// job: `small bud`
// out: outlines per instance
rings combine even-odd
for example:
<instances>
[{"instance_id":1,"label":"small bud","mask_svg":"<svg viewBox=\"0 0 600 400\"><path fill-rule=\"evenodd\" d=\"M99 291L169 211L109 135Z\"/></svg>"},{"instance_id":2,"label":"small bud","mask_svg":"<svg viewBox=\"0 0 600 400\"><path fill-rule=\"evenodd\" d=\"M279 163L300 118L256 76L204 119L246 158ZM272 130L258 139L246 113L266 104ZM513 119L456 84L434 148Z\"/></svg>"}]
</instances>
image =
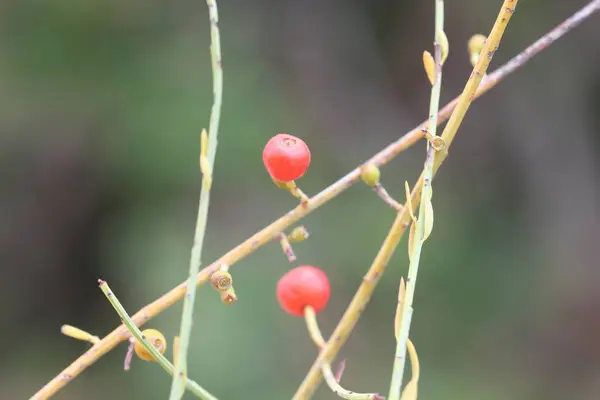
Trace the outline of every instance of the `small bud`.
<instances>
[{"instance_id":1,"label":"small bud","mask_svg":"<svg viewBox=\"0 0 600 400\"><path fill-rule=\"evenodd\" d=\"M476 65L479 58L479 53L475 53L475 54L470 55L470 62L473 67Z\"/></svg>"},{"instance_id":2,"label":"small bud","mask_svg":"<svg viewBox=\"0 0 600 400\"><path fill-rule=\"evenodd\" d=\"M163 334L159 331L155 329L147 329L141 332L147 340L162 354L166 351L167 343ZM152 355L140 342L136 340L134 346L134 350L137 356L141 359L147 361L153 361L154 359Z\"/></svg>"},{"instance_id":3,"label":"small bud","mask_svg":"<svg viewBox=\"0 0 600 400\"><path fill-rule=\"evenodd\" d=\"M440 44L442 52L441 64L443 65L445 62L449 54L449 42L446 34L442 29L440 36Z\"/></svg>"},{"instance_id":4,"label":"small bud","mask_svg":"<svg viewBox=\"0 0 600 400\"><path fill-rule=\"evenodd\" d=\"M61 328L61 333L66 336L79 340L89 342L94 344L100 341L98 337L91 334L87 332L73 326L67 325L63 325Z\"/></svg>"},{"instance_id":5,"label":"small bud","mask_svg":"<svg viewBox=\"0 0 600 400\"><path fill-rule=\"evenodd\" d=\"M290 242L300 242L305 240L309 237L309 233L304 226L301 226L294 228L290 234L287 237Z\"/></svg>"},{"instance_id":6,"label":"small bud","mask_svg":"<svg viewBox=\"0 0 600 400\"><path fill-rule=\"evenodd\" d=\"M376 165L372 164L368 164L361 167L361 179L369 186L373 187L379 183L380 179L380 170Z\"/></svg>"},{"instance_id":7,"label":"small bud","mask_svg":"<svg viewBox=\"0 0 600 400\"><path fill-rule=\"evenodd\" d=\"M475 34L469 39L468 44L468 52L471 59L472 60L473 59L473 55L479 55L482 49L486 39L486 36L481 34Z\"/></svg>"},{"instance_id":8,"label":"small bud","mask_svg":"<svg viewBox=\"0 0 600 400\"><path fill-rule=\"evenodd\" d=\"M211 285L217 290L221 292L229 289L232 285L232 277L230 273L222 270L218 270L211 275L210 280Z\"/></svg>"},{"instance_id":9,"label":"small bud","mask_svg":"<svg viewBox=\"0 0 600 400\"><path fill-rule=\"evenodd\" d=\"M423 216L424 218L424 229L422 241L425 241L430 235L432 231L434 222L434 213L431 199L432 198L428 197L423 205L425 211ZM429 188L430 192L433 189Z\"/></svg>"},{"instance_id":10,"label":"small bud","mask_svg":"<svg viewBox=\"0 0 600 400\"><path fill-rule=\"evenodd\" d=\"M237 300L237 297L234 289L232 285L231 287L221 293L221 301L227 305L230 305Z\"/></svg>"},{"instance_id":11,"label":"small bud","mask_svg":"<svg viewBox=\"0 0 600 400\"><path fill-rule=\"evenodd\" d=\"M435 84L435 62L433 57L431 53L427 51L424 51L423 56L423 63L426 74L432 86Z\"/></svg>"}]
</instances>

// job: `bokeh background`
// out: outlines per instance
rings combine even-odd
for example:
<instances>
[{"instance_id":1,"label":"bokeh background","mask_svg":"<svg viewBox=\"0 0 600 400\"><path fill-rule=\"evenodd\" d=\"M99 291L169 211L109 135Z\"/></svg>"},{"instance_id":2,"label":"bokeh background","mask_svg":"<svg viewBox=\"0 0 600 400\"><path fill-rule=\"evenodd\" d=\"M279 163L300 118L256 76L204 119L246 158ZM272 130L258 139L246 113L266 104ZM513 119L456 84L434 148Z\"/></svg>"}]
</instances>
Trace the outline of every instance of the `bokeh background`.
<instances>
[{"instance_id":1,"label":"bokeh background","mask_svg":"<svg viewBox=\"0 0 600 400\"><path fill-rule=\"evenodd\" d=\"M0 377L1 399L27 399L89 346L60 335L60 325L70 323L102 336L120 321L95 284L98 277L106 279L131 313L186 279L199 190L199 132L207 125L212 98L208 14L202 1L3 0L0 10ZM600 399L600 139L600 19L596 15L472 105L446 164L435 182L436 226L424 248L412 332L422 363L421 399ZM287 131L306 139L314 159L307 175L299 182L306 193L315 194L427 117L429 85L421 65L422 50L433 48L433 1L351 0L301 1L220 1L225 90L221 127L204 260L210 262L296 205L292 197L273 186L262 166L261 149L273 134ZM233 267L239 302L225 308L212 288L202 287L198 295L190 360L191 375L221 399L289 399L316 356L302 321L279 310L274 292L277 279L291 267L275 242ZM394 215L367 187L358 184L302 221L312 238L294 247L300 263L318 265L330 275L333 293L329 307L319 316L325 334L332 332L386 234ZM392 328L399 279L409 266L404 238L361 321L337 359L348 359L343 384L353 390L387 393L395 343ZM165 399L171 380L156 365L135 360L131 372L121 370L127 345L121 345L57 394L56 399ZM446 1L446 30L452 47L445 69L442 104L459 93L471 72L465 45L472 33L489 33L500 3L469 0ZM585 1L531 0L521 2L490 69L497 67L583 5ZM402 201L404 181L414 182L423 164L423 142L382 169L383 181L390 193ZM180 303L148 324L172 338L179 328ZM336 398L323 384L316 399Z\"/></svg>"}]
</instances>

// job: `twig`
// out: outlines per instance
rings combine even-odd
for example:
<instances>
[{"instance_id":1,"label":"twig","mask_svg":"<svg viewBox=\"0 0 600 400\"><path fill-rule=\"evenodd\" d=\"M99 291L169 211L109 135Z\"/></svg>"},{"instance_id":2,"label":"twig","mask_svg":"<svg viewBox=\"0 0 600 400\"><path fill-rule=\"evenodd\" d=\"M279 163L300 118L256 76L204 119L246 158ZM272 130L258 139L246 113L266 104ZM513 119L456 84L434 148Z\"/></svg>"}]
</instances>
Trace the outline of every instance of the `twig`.
<instances>
[{"instance_id":1,"label":"twig","mask_svg":"<svg viewBox=\"0 0 600 400\"><path fill-rule=\"evenodd\" d=\"M378 183L372 187L375 192L383 201L397 212L401 211L402 207L402 205L392 198L384 187L381 183Z\"/></svg>"},{"instance_id":2,"label":"twig","mask_svg":"<svg viewBox=\"0 0 600 400\"><path fill-rule=\"evenodd\" d=\"M390 231L370 269L327 344L322 350L295 394L292 400L302 400L310 398L316 390L321 380L320 365L331 362L341 347L345 342L371 297L377 282L385 270L386 265L402 235L408 223L409 214L407 210L410 209L408 202L404 207L403 212L399 213ZM445 148L438 153L434 161L433 170L433 176L448 154L447 149L451 144L480 83L483 76L490 62L513 12L519 0L505 0L495 23L482 51L486 56L480 58L459 99L456 107L441 137L446 144ZM402 315L404 319L410 318L409 308L411 307L414 293L414 280L416 276L415 267L408 273L406 298ZM418 205L424 182L424 173L413 189L412 204ZM407 321L401 329L400 338L408 337L408 333L404 334L402 330L409 330Z\"/></svg>"},{"instance_id":3,"label":"twig","mask_svg":"<svg viewBox=\"0 0 600 400\"><path fill-rule=\"evenodd\" d=\"M128 347L128 348L124 361L123 368L125 371L129 371L130 369L134 351L134 341L131 341Z\"/></svg>"},{"instance_id":4,"label":"twig","mask_svg":"<svg viewBox=\"0 0 600 400\"><path fill-rule=\"evenodd\" d=\"M375 165L371 163L367 163L360 166L361 174L360 176L364 183L371 187L374 191L383 201L397 212L401 211L401 204L394 200L389 194L383 185L380 180L381 176L380 169Z\"/></svg>"},{"instance_id":5,"label":"twig","mask_svg":"<svg viewBox=\"0 0 600 400\"><path fill-rule=\"evenodd\" d=\"M290 263L294 263L296 260L296 256L288 238L284 233L280 233L277 235L279 238L280 244L283 252Z\"/></svg>"},{"instance_id":6,"label":"twig","mask_svg":"<svg viewBox=\"0 0 600 400\"><path fill-rule=\"evenodd\" d=\"M340 397L349 400L381 400L385 399L376 393L357 393L344 388L339 384L345 365L343 361L337 374L334 374L329 363L323 364L321 368L326 381L331 390ZM314 343L321 349L325 346L326 342L323 337L316 318L316 314L313 308L309 306L306 306L304 312L305 319L310 336Z\"/></svg>"},{"instance_id":7,"label":"twig","mask_svg":"<svg viewBox=\"0 0 600 400\"><path fill-rule=\"evenodd\" d=\"M284 230L337 196L346 190L360 179L360 168L356 168L312 198L306 207L298 206L234 248L200 272L195 280L197 285L207 282L211 274L223 264L232 265L251 254L260 247L271 241L276 233ZM600 9L600 0L595 0L531 45L493 73L486 76L477 91L474 98L478 98L496 85L509 75L524 65L532 58ZM32 396L31 400L42 400L51 397L104 355L126 339L127 329L121 325L106 336L98 343L74 361ZM185 295L185 283L177 286L137 312L132 318L136 325L142 325L171 306ZM383 165L424 137L423 133L427 120L383 149L366 162ZM447 120L457 104L459 98L457 97L443 108L438 115L438 125ZM409 219L407 211L403 211L403 223L408 224Z\"/></svg>"},{"instance_id":8,"label":"twig","mask_svg":"<svg viewBox=\"0 0 600 400\"><path fill-rule=\"evenodd\" d=\"M100 343L100 338L94 335L79 328L69 325L64 324L61 328L61 333L66 336L79 340L88 342L94 344Z\"/></svg>"},{"instance_id":9,"label":"twig","mask_svg":"<svg viewBox=\"0 0 600 400\"><path fill-rule=\"evenodd\" d=\"M383 397L376 393L359 393L353 392L343 388L338 382L329 364L325 364L322 369L326 382L330 388L335 394L344 399L349 400L384 400Z\"/></svg>"},{"instance_id":10,"label":"twig","mask_svg":"<svg viewBox=\"0 0 600 400\"><path fill-rule=\"evenodd\" d=\"M124 324L135 339L143 345L146 350L150 353L157 362L165 371L171 375L174 375L174 366L145 338L143 334L129 316L124 308L105 281L99 279L98 283L100 288L120 317ZM195 382L186 377L184 382L187 389L188 389L198 397L205 400L218 400Z\"/></svg>"},{"instance_id":11,"label":"twig","mask_svg":"<svg viewBox=\"0 0 600 400\"><path fill-rule=\"evenodd\" d=\"M204 132L202 140L204 147L201 151L201 167L203 179L199 203L197 219L191 254L188 277L181 321L179 339L179 349L176 357L177 361L169 398L171 400L180 400L184 392L184 385L187 373L187 357L192 327L193 313L196 290L196 276L198 275L201 263L201 257L206 228L210 199L210 190L217 146L217 140L221 109L223 89L223 75L220 42L220 35L218 25L218 8L215 0L205 0L209 10L211 39L211 55L213 75L213 88L214 102L212 107L209 125L208 141Z\"/></svg>"},{"instance_id":12,"label":"twig","mask_svg":"<svg viewBox=\"0 0 600 400\"><path fill-rule=\"evenodd\" d=\"M431 204L434 157L437 151L430 142L437 138L436 133L442 82L442 69L443 59L442 38L446 38L444 31L444 0L435 0L434 60L435 64L435 71L434 82L431 92L429 115L428 132L431 136L428 140L426 159L424 164L423 177L423 186L419 210L419 216L416 223L415 232L415 240L413 240L411 252L408 280L414 289L418 270L422 245L429 234L426 230L430 231L433 223L433 209ZM402 318L400 324L400 332L397 341L388 400L399 400L402 387L406 356L405 356L408 337L408 328L404 329L404 325L409 328L413 311L411 307L404 309L406 302L403 298L403 305ZM445 43L447 52L447 38Z\"/></svg>"}]
</instances>

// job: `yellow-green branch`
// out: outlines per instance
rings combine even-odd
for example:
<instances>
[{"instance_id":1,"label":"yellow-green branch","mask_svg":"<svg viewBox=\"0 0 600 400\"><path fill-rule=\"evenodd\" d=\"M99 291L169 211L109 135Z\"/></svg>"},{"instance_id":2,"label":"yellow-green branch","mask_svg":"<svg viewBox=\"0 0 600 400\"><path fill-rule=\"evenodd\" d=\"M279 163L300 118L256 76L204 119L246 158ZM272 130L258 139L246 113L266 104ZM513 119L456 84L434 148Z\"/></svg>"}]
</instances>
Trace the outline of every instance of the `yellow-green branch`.
<instances>
[{"instance_id":1,"label":"yellow-green branch","mask_svg":"<svg viewBox=\"0 0 600 400\"><path fill-rule=\"evenodd\" d=\"M184 394L187 371L187 356L189 349L196 289L196 278L200 269L202 251L206 228L210 199L210 190L212 182L212 175L216 153L218 132L223 90L223 75L221 55L220 36L218 25L219 20L216 0L206 0L209 12L211 37L211 56L213 75L213 83L214 101L210 118L208 135L203 131L201 142L200 166L203 178L198 210L197 219L189 268L189 276L187 282L180 328L178 351L176 355L177 362L175 367L169 400L180 400Z\"/></svg>"}]
</instances>

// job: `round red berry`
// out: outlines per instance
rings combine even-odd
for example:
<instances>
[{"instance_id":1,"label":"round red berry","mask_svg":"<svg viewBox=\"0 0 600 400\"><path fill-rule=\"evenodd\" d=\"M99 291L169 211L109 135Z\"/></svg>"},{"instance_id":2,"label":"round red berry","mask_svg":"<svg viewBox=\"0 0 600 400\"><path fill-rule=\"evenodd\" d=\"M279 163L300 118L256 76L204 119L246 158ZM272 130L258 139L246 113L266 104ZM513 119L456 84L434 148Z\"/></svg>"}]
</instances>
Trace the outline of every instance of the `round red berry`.
<instances>
[{"instance_id":1,"label":"round red berry","mask_svg":"<svg viewBox=\"0 0 600 400\"><path fill-rule=\"evenodd\" d=\"M309 149L304 141L292 135L282 133L276 135L269 140L265 146L263 152L263 161L266 168L271 177L276 180L282 182L289 182L297 179L304 175L311 161L311 154Z\"/></svg>"},{"instance_id":2,"label":"round red berry","mask_svg":"<svg viewBox=\"0 0 600 400\"><path fill-rule=\"evenodd\" d=\"M307 265L297 267L287 272L279 281L277 285L277 298L279 303L283 310L292 315L297 316L303 316L305 307L310 306L318 313L324 309L328 302L330 294L330 284L327 276L323 271L316 267Z\"/></svg>"}]
</instances>

